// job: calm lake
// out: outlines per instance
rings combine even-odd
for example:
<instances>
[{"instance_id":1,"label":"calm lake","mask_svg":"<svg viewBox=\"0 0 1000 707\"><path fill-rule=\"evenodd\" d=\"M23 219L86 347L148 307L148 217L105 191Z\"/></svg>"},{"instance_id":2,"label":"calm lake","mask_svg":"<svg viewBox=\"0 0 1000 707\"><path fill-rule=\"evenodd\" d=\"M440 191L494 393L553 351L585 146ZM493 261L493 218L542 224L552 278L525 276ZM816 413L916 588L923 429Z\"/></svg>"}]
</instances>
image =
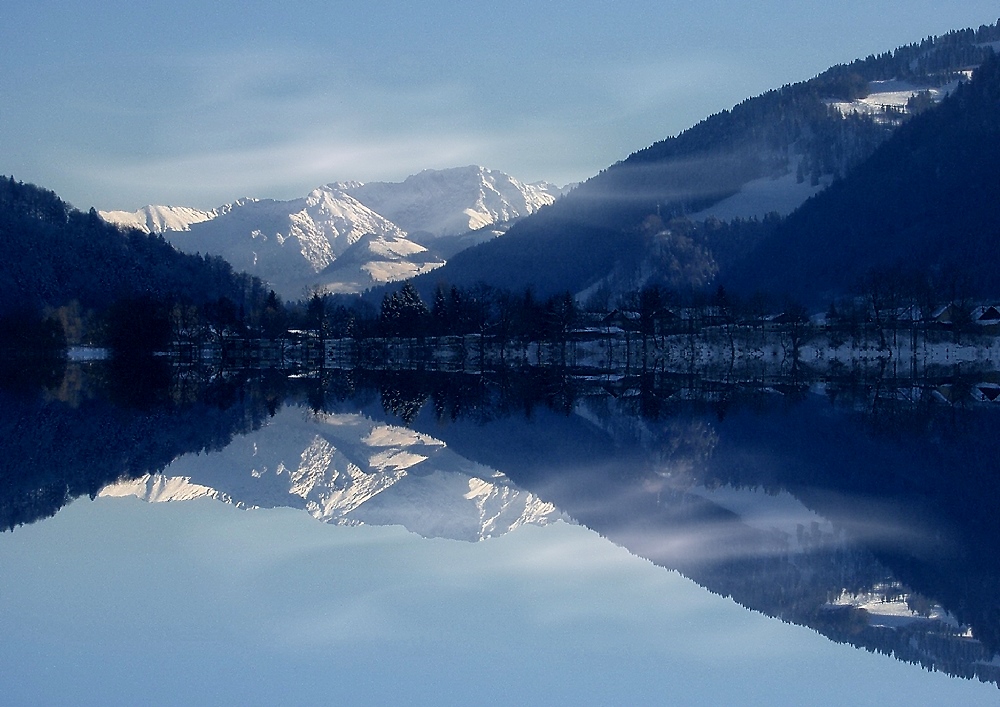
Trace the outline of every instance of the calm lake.
<instances>
[{"instance_id":1,"label":"calm lake","mask_svg":"<svg viewBox=\"0 0 1000 707\"><path fill-rule=\"evenodd\" d=\"M994 510L1000 497L1000 388L990 374L954 371L934 379L794 376L741 385L666 374L604 377L541 369L485 376L440 373L329 371L315 377L205 375L155 368L125 377L106 362L71 366L61 383L0 391L0 522L0 693L7 704L434 704L934 705L1000 703L1000 522Z\"/></svg>"}]
</instances>

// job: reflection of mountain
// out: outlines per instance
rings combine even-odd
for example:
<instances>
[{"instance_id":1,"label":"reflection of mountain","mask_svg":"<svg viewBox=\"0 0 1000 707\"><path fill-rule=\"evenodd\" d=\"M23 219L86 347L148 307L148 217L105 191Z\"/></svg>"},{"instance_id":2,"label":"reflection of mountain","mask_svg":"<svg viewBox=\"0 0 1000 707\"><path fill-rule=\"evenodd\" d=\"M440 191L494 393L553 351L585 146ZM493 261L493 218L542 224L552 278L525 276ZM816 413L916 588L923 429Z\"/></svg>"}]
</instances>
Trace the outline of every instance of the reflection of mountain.
<instances>
[{"instance_id":1,"label":"reflection of mountain","mask_svg":"<svg viewBox=\"0 0 1000 707\"><path fill-rule=\"evenodd\" d=\"M332 523L400 524L421 535L472 540L501 534L521 525L567 516L658 565L678 570L707 588L765 614L814 628L830 638L955 674L1000 682L1000 562L996 551L1000 525L992 510L999 495L997 409L940 403L936 390L908 387L908 397L887 394L883 383L810 395L791 381L749 394L696 380L644 378L637 386L568 379L551 370L496 378L393 372L324 372L324 381L268 380L245 386L176 384L144 407L82 398L77 412L61 402L8 398L1 475L5 521L22 522L53 512L75 494L95 493L111 479L126 479L103 493L134 494L154 502L208 496L246 507L294 507ZM179 452L219 448L237 431L253 430L270 413L270 423L213 454L183 456L164 468Z\"/></svg>"},{"instance_id":2,"label":"reflection of mountain","mask_svg":"<svg viewBox=\"0 0 1000 707\"><path fill-rule=\"evenodd\" d=\"M561 516L552 505L514 487L503 475L459 456L435 438L400 427L378 424L360 414L310 414L303 408L287 407L278 412L268 426L239 439L217 454L181 456L159 475L150 475L108 486L100 492L106 496L134 495L150 501L186 500L206 495L244 507L290 507L303 509L321 521L335 523L397 524L426 537L444 537L471 541L502 534L526 523L544 524Z\"/></svg>"},{"instance_id":3,"label":"reflection of mountain","mask_svg":"<svg viewBox=\"0 0 1000 707\"><path fill-rule=\"evenodd\" d=\"M855 416L813 399L791 405L775 394L772 406L732 407L723 420L694 401L672 411L671 417L643 418L631 412L636 398L588 397L577 403L574 415L536 407L530 420L513 415L484 423L461 418L442 424L427 410L415 418L414 428L444 440L455 451L503 472L588 527L655 563L681 571L707 588L767 614L815 628L831 638L958 675L998 681L1000 670L995 662L999 575L994 558L996 532L988 509L998 490L984 480L996 474L996 458L978 442L994 417L985 410L979 423L968 419L970 434L935 435L913 445L872 433L872 425L857 426ZM951 504L965 498L966 513Z\"/></svg>"}]
</instances>

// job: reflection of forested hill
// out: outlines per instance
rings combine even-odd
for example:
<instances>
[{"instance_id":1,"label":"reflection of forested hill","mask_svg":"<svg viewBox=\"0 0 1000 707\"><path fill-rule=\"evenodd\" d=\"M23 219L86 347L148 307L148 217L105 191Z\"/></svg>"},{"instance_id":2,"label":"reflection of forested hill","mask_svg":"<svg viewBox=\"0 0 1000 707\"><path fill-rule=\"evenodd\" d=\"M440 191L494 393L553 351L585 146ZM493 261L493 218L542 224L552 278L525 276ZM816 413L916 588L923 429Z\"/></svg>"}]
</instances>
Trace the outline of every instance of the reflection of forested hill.
<instances>
[{"instance_id":1,"label":"reflection of forested hill","mask_svg":"<svg viewBox=\"0 0 1000 707\"><path fill-rule=\"evenodd\" d=\"M770 407L758 396L745 404L708 408L700 401L659 409L659 417L638 417L639 397L625 396L618 401L606 395L580 398L573 414L538 405L529 418L514 413L491 418L480 408L469 418L440 418L429 405L412 420L415 427L442 440L461 454L502 471L520 486L553 503L576 520L659 565L677 569L708 588L764 613L815 628L832 638L956 674L996 681L1000 674L987 664L1000 646L996 634L1000 568L992 558L998 536L989 509L997 497L995 443L978 443L995 424L993 411L921 407L910 415L896 413L888 435L883 422L811 397L793 402L776 394ZM878 595L875 608L859 597ZM966 636L961 625L971 626L976 640ZM945 609L927 610L937 600Z\"/></svg>"},{"instance_id":2,"label":"reflection of forested hill","mask_svg":"<svg viewBox=\"0 0 1000 707\"><path fill-rule=\"evenodd\" d=\"M259 426L268 414L266 398L238 386L219 383L168 387L169 375L156 386L157 370L144 370L124 379L106 378L97 384L102 395L84 396L71 404L34 392L0 391L0 526L6 530L50 516L73 499L84 494L92 497L109 482L158 471L182 453L223 448L234 436Z\"/></svg>"},{"instance_id":3,"label":"reflection of forested hill","mask_svg":"<svg viewBox=\"0 0 1000 707\"><path fill-rule=\"evenodd\" d=\"M720 442L702 477L709 482L786 489L812 508L853 532L868 532L870 549L900 580L943 602L987 644L1000 650L1000 519L995 510L1000 491L1000 443L995 435L1000 422L999 410L903 405L875 408L865 413L832 409L826 402L812 400L790 409L731 416L720 429ZM884 529L905 528L910 535L882 532L875 536L870 532L876 523ZM849 516L843 512L842 498L850 498L855 509Z\"/></svg>"}]
</instances>

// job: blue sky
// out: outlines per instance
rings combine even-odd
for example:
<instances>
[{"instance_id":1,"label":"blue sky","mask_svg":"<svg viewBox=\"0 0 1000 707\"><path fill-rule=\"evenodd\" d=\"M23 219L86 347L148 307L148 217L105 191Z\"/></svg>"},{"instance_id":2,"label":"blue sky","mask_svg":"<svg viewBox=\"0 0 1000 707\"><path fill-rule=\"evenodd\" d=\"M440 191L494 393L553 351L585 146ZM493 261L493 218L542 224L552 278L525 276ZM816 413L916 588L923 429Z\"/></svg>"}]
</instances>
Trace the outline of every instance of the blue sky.
<instances>
[{"instance_id":1,"label":"blue sky","mask_svg":"<svg viewBox=\"0 0 1000 707\"><path fill-rule=\"evenodd\" d=\"M809 78L831 65L960 28L995 22L997 3L983 0L946 1L720 2L557 0L407 4L380 0L265 3L128 2L39 0L5 8L0 30L0 172L53 190L79 208L132 209L150 203L212 207L243 196L293 198L323 183L341 180L398 180L421 169L477 164L506 171L525 181L548 180L561 184L586 178L635 151L766 89Z\"/></svg>"}]
</instances>

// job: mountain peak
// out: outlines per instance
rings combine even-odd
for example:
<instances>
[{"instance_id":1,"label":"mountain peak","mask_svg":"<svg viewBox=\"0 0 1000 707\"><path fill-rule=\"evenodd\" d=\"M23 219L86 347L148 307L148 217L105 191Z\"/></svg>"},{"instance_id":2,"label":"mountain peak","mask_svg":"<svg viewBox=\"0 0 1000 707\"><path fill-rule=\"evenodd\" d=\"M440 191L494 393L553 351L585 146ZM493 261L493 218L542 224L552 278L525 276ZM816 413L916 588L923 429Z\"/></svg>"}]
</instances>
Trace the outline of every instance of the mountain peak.
<instances>
[{"instance_id":1,"label":"mountain peak","mask_svg":"<svg viewBox=\"0 0 1000 707\"><path fill-rule=\"evenodd\" d=\"M374 210L384 215L410 234L421 233L437 237L457 235L497 223L508 222L531 214L554 201L562 191L550 184L525 184L503 172L476 165L462 167L424 170L399 182L374 182L345 186L344 190Z\"/></svg>"},{"instance_id":2,"label":"mountain peak","mask_svg":"<svg viewBox=\"0 0 1000 707\"><path fill-rule=\"evenodd\" d=\"M444 236L459 236L490 225L507 223L528 215L553 202L561 190L545 183L527 185L502 172L474 164L446 169L427 169L400 182L335 181L315 188L303 197L287 201L242 199L210 211L168 206L147 206L134 212L118 211L101 212L104 219L117 225L165 235L175 247L185 251L221 255L239 270L244 270L267 280L284 298L295 299L316 286L332 291L355 291L379 283L413 276L442 265L444 261L409 239L410 234L423 234L423 242ZM335 262L350 250L352 255L339 268ZM329 280L331 273L344 280Z\"/></svg>"}]
</instances>

